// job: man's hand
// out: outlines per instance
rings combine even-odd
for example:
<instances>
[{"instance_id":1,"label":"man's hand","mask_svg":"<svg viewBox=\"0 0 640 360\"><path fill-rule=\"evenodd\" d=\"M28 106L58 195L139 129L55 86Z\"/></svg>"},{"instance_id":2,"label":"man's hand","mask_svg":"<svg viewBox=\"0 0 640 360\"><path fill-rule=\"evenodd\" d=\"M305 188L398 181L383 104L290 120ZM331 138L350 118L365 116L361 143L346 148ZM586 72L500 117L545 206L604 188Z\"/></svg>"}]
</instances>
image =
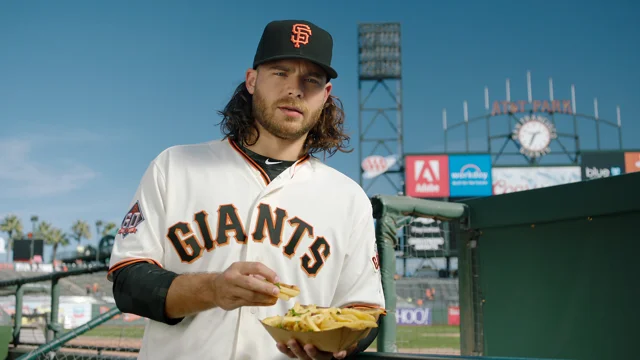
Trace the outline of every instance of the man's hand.
<instances>
[{"instance_id":1,"label":"man's hand","mask_svg":"<svg viewBox=\"0 0 640 360\"><path fill-rule=\"evenodd\" d=\"M314 360L343 359L357 348L357 344L353 346L349 349L334 353L320 351L315 346L308 344L303 346L293 339L284 344L285 343L277 343L277 347L279 351L293 359Z\"/></svg>"},{"instance_id":2,"label":"man's hand","mask_svg":"<svg viewBox=\"0 0 640 360\"><path fill-rule=\"evenodd\" d=\"M222 273L217 275L213 281L214 299L216 306L228 311L243 306L270 306L275 304L278 300L277 296L279 292L278 287L273 284L279 282L278 278L275 272L259 262L235 262ZM262 280L267 279L269 282Z\"/></svg>"}]
</instances>

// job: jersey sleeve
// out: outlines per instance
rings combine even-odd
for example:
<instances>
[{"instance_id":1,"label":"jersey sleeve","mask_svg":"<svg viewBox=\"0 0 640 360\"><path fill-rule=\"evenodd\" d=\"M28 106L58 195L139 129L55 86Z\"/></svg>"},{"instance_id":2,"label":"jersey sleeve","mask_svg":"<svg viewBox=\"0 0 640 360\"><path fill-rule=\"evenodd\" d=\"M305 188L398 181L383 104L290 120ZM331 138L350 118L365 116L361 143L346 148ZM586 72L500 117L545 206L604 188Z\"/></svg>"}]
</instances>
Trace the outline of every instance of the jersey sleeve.
<instances>
[{"instance_id":1,"label":"jersey sleeve","mask_svg":"<svg viewBox=\"0 0 640 360\"><path fill-rule=\"evenodd\" d=\"M161 267L164 253L163 243L161 242L165 220L165 179L154 160L147 168L129 205L128 210L123 218L114 240L112 249L107 278L112 281L114 271L130 264L143 261L155 264Z\"/></svg>"},{"instance_id":2,"label":"jersey sleeve","mask_svg":"<svg viewBox=\"0 0 640 360\"><path fill-rule=\"evenodd\" d=\"M342 307L360 305L384 308L385 304L380 271L374 224L370 204L367 210L354 227L351 238L349 239L350 251L344 266L338 279L338 286L331 306Z\"/></svg>"}]
</instances>

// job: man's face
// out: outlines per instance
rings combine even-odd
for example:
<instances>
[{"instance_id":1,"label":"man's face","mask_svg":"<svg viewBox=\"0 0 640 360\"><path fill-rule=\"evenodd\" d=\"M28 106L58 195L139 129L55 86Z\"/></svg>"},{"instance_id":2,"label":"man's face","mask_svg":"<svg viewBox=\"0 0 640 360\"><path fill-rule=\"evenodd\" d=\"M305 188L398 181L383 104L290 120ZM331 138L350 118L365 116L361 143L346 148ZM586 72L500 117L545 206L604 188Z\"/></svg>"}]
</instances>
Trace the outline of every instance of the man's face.
<instances>
[{"instance_id":1,"label":"man's face","mask_svg":"<svg viewBox=\"0 0 640 360\"><path fill-rule=\"evenodd\" d=\"M316 124L333 85L327 82L326 75L320 67L310 62L302 60L282 60L261 65L257 71L251 69L247 71L246 81L248 90L253 96L253 114L255 119L262 128L278 138L289 140L295 140L305 136Z\"/></svg>"}]
</instances>

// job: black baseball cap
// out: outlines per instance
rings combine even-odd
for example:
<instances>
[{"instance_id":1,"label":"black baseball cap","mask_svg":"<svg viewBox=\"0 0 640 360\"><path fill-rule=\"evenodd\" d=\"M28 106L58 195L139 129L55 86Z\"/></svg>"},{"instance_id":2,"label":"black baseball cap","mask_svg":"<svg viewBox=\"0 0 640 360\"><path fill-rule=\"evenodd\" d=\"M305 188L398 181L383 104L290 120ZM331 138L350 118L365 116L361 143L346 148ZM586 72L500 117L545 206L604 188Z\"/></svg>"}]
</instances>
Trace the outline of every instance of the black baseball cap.
<instances>
[{"instance_id":1,"label":"black baseball cap","mask_svg":"<svg viewBox=\"0 0 640 360\"><path fill-rule=\"evenodd\" d=\"M338 74L331 66L333 43L332 37L327 31L308 21L300 20L280 20L271 22L265 27L254 58L253 67L255 69L261 64L274 60L289 59L304 59L312 62L323 68L331 80L337 78Z\"/></svg>"}]
</instances>

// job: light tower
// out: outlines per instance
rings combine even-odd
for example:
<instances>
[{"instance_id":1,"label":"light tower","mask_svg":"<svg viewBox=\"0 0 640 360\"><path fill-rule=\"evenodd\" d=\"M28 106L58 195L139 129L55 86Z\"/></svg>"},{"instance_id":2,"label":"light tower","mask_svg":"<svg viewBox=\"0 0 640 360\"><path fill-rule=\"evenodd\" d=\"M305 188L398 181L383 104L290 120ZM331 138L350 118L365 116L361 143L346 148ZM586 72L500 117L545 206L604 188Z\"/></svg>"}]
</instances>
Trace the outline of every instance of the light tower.
<instances>
[{"instance_id":1,"label":"light tower","mask_svg":"<svg viewBox=\"0 0 640 360\"><path fill-rule=\"evenodd\" d=\"M397 194L404 193L403 130L401 84L401 36L399 23L367 23L358 25L358 40L359 64L358 68L359 118L359 183L368 194L379 178L384 177L387 181L378 183L373 192Z\"/></svg>"}]
</instances>

